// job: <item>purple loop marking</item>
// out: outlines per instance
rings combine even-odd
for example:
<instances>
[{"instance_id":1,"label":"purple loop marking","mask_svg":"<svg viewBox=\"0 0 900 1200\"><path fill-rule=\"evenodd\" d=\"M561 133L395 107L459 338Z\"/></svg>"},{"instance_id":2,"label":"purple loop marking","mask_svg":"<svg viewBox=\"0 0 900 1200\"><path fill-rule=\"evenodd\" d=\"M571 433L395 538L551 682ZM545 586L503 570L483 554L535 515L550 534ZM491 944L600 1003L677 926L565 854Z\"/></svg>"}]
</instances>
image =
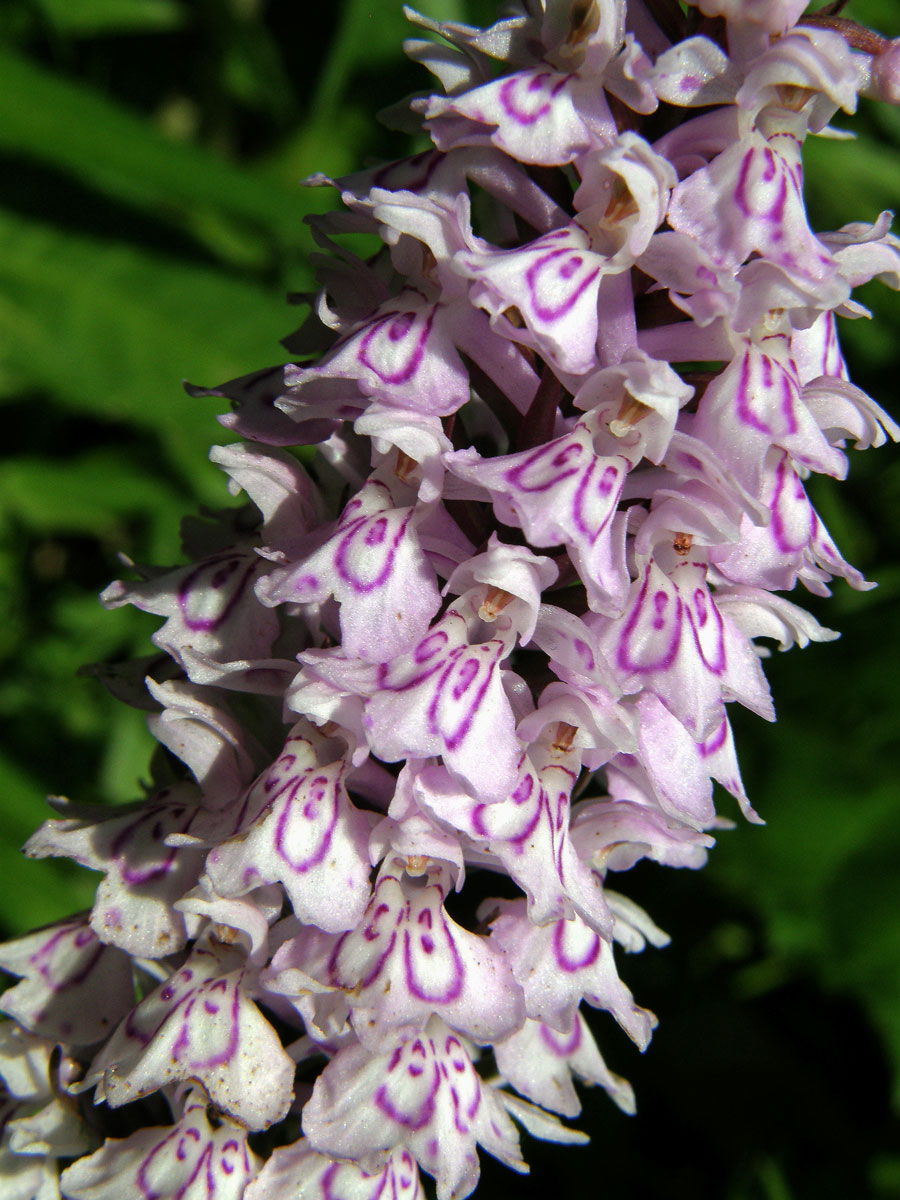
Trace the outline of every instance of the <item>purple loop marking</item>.
<instances>
[{"instance_id":1,"label":"purple loop marking","mask_svg":"<svg viewBox=\"0 0 900 1200\"><path fill-rule=\"evenodd\" d=\"M463 963L442 911L438 916L438 923L434 931L441 945L441 950L433 960L420 965L418 952L421 948L427 960L432 960L436 939L427 933L412 933L408 928L404 930L403 959L406 985L412 995L420 1001L436 1004L448 1004L458 999L464 987L465 971ZM441 980L432 978L438 971L445 977Z\"/></svg>"},{"instance_id":2,"label":"purple loop marking","mask_svg":"<svg viewBox=\"0 0 900 1200\"><path fill-rule=\"evenodd\" d=\"M161 805L139 816L119 831L109 848L110 854L118 867L122 883L129 883L138 886L158 880L169 874L175 861L176 851L174 846L163 845L163 838L169 833L183 833L191 823L191 815L184 809L167 809ZM140 842L140 835L150 822L150 839L156 842L161 852L155 863L150 859L149 846ZM128 866L128 852L132 853L134 858L143 866Z\"/></svg>"},{"instance_id":3,"label":"purple loop marking","mask_svg":"<svg viewBox=\"0 0 900 1200\"><path fill-rule=\"evenodd\" d=\"M186 1154L182 1157L178 1152L178 1147L184 1145L180 1140L179 1130L174 1132L156 1145L143 1161L138 1169L135 1180L143 1200L158 1200L161 1194L149 1177L151 1169L157 1156L164 1155L171 1149L170 1143L175 1139L179 1139L175 1152L176 1159L185 1160ZM197 1156L188 1176L181 1184L176 1195L184 1195L189 1192L193 1183L204 1169L209 1176L209 1168L213 1147L211 1142L207 1141L206 1145ZM163 1167L163 1175L165 1178L166 1172Z\"/></svg>"},{"instance_id":4,"label":"purple loop marking","mask_svg":"<svg viewBox=\"0 0 900 1200\"><path fill-rule=\"evenodd\" d=\"M584 269L582 280L562 299L555 298L559 288L559 281L567 283L584 265L584 253L565 247L559 247L539 256L527 269L525 276L532 311L539 321L546 324L552 324L568 314L600 274L599 264ZM566 262L557 262L563 256Z\"/></svg>"},{"instance_id":5,"label":"purple loop marking","mask_svg":"<svg viewBox=\"0 0 900 1200\"><path fill-rule=\"evenodd\" d=\"M50 991L54 994L58 994L83 982L92 972L106 948L103 944L99 942L90 927L68 924L58 930L34 952L29 956L28 961L35 968ZM71 941L77 950L83 951L85 946L95 943L95 948L91 953L79 955L84 959L78 971L58 977L54 972L54 968L57 964L57 954L61 951L64 957L67 941Z\"/></svg>"},{"instance_id":6,"label":"purple loop marking","mask_svg":"<svg viewBox=\"0 0 900 1200\"><path fill-rule=\"evenodd\" d=\"M396 557L412 516L411 508L401 518L399 510L366 518L360 518L342 535L335 551L334 564L340 580L361 595L382 588L393 573Z\"/></svg>"},{"instance_id":7,"label":"purple loop marking","mask_svg":"<svg viewBox=\"0 0 900 1200\"><path fill-rule=\"evenodd\" d=\"M483 699L493 679L493 671L503 647L502 643L494 639L476 646L460 646L447 657L446 664L436 685L427 709L428 730L442 739L446 749L451 752L458 750L469 733ZM467 695L470 702L465 706L459 704ZM462 711L458 716L456 710L461 707Z\"/></svg>"},{"instance_id":8,"label":"purple loop marking","mask_svg":"<svg viewBox=\"0 0 900 1200\"><path fill-rule=\"evenodd\" d=\"M569 436L550 443L529 453L524 460L504 473L504 479L513 488L526 493L541 493L557 487L566 479L578 473L582 468L577 464L586 449L582 443ZM555 469L555 474L550 474L548 469ZM532 480L528 477L534 467Z\"/></svg>"},{"instance_id":9,"label":"purple loop marking","mask_svg":"<svg viewBox=\"0 0 900 1200\"><path fill-rule=\"evenodd\" d=\"M719 677L723 674L727 667L724 640L724 627L722 618L714 602L704 588L695 589L690 602L685 602L685 608L697 651L703 663L710 672Z\"/></svg>"},{"instance_id":10,"label":"purple loop marking","mask_svg":"<svg viewBox=\"0 0 900 1200\"><path fill-rule=\"evenodd\" d=\"M540 1038L551 1052L558 1057L565 1059L574 1054L580 1046L582 1041L582 1032L580 1020L576 1014L571 1035L561 1035L544 1024L540 1024Z\"/></svg>"},{"instance_id":11,"label":"purple loop marking","mask_svg":"<svg viewBox=\"0 0 900 1200\"><path fill-rule=\"evenodd\" d=\"M594 457L583 471L576 487L572 508L573 522L576 528L592 546L608 525L616 511L618 498L624 477L619 467L609 464L601 465L601 460Z\"/></svg>"},{"instance_id":12,"label":"purple loop marking","mask_svg":"<svg viewBox=\"0 0 900 1200\"><path fill-rule=\"evenodd\" d=\"M704 742L698 743L698 747L699 753L702 758L707 758L714 754L725 744L728 732L728 724L727 717L723 717L722 721L717 730L708 738Z\"/></svg>"},{"instance_id":13,"label":"purple loop marking","mask_svg":"<svg viewBox=\"0 0 900 1200\"><path fill-rule=\"evenodd\" d=\"M512 75L502 83L498 92L499 103L506 116L519 125L527 127L536 124L552 111L552 100L567 83L567 76L555 76L551 71L537 71L529 78L524 74Z\"/></svg>"},{"instance_id":14,"label":"purple loop marking","mask_svg":"<svg viewBox=\"0 0 900 1200\"><path fill-rule=\"evenodd\" d=\"M243 590L256 567L256 562L249 562L241 572L242 559L231 556L223 560L209 560L200 564L184 578L176 594L176 602L185 626L195 632L212 632L225 621L239 600ZM209 601L209 589L223 592L216 599L218 611L215 615L192 614L191 607L195 600L201 605Z\"/></svg>"},{"instance_id":15,"label":"purple loop marking","mask_svg":"<svg viewBox=\"0 0 900 1200\"><path fill-rule=\"evenodd\" d=\"M401 1047L392 1060L388 1068L389 1075L393 1075L401 1059L406 1059L410 1053L419 1053L425 1060L425 1065L431 1064L430 1078L427 1084L428 1090L423 1095L421 1084L415 1089L418 1094L409 1098L411 1102L404 1104L390 1095L391 1079L377 1090L373 1098L376 1107L394 1122L414 1132L427 1127L434 1116L436 1096L440 1085L440 1075L434 1056L434 1049L430 1042L427 1053L418 1040L410 1047Z\"/></svg>"},{"instance_id":16,"label":"purple loop marking","mask_svg":"<svg viewBox=\"0 0 900 1200\"><path fill-rule=\"evenodd\" d=\"M323 861L331 844L339 813L338 792L340 777L333 780L325 776L308 773L293 783L289 795L279 801L281 809L277 819L274 842L277 854L294 872L302 874ZM313 817L308 817L305 811L309 804L313 804ZM305 796L301 790L306 785Z\"/></svg>"},{"instance_id":17,"label":"purple loop marking","mask_svg":"<svg viewBox=\"0 0 900 1200\"><path fill-rule=\"evenodd\" d=\"M357 359L360 365L372 371L383 384L398 386L409 383L421 366L438 307L436 305L424 311L395 312L378 319L362 338L357 353ZM406 362L402 361L398 355L398 348L406 349Z\"/></svg>"},{"instance_id":18,"label":"purple loop marking","mask_svg":"<svg viewBox=\"0 0 900 1200\"><path fill-rule=\"evenodd\" d=\"M561 920L556 923L553 934L552 941L555 958L560 967L568 973L575 973L592 965L598 960L601 948L601 939L594 931L581 924L577 931L588 935L586 945L580 949L567 944L574 940L572 935L576 932L576 921Z\"/></svg>"},{"instance_id":19,"label":"purple loop marking","mask_svg":"<svg viewBox=\"0 0 900 1200\"><path fill-rule=\"evenodd\" d=\"M657 586L652 596L648 596L652 566L647 571L639 595L622 632L617 649L617 663L622 670L642 673L669 669L675 661L680 647L683 605L676 592L668 593ZM668 645L659 646L660 638L655 635L665 629L667 624L670 629ZM664 613L670 598L673 602L670 614Z\"/></svg>"}]
</instances>

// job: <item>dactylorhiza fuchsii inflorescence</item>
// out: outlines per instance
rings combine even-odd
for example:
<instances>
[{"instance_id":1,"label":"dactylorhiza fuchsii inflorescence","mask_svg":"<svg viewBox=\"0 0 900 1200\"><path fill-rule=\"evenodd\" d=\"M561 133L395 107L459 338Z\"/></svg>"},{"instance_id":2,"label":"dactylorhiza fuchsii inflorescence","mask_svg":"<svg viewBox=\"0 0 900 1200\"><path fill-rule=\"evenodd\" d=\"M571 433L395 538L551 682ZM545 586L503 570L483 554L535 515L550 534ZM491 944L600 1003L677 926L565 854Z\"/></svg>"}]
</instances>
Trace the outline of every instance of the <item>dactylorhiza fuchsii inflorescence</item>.
<instances>
[{"instance_id":1,"label":"dactylorhiza fuchsii inflorescence","mask_svg":"<svg viewBox=\"0 0 900 1200\"><path fill-rule=\"evenodd\" d=\"M405 48L441 85L404 110L434 143L427 153L336 181L345 208L313 221L324 255L311 318L287 345L299 362L198 392L234 402L221 422L243 440L211 452L247 506L184 524L187 567L138 570L139 581L112 583L103 600L164 616L155 657L106 672L113 691L144 709L160 747L148 796L113 812L65 801L26 846L31 857L63 856L103 873L93 909L0 948L0 966L21 979L2 996L2 1075L8 1099L1 1171L6 1200L118 1200L122 1196L272 1200L422 1196L421 1170L434 1177L439 1200L467 1196L479 1180L478 1147L524 1172L518 1127L549 1141L581 1143L574 1079L603 1088L625 1113L635 1109L631 1086L607 1068L582 1009L606 1010L643 1051L657 1022L619 978L616 956L666 944L667 935L611 882L643 857L671 867L701 867L713 842L715 781L757 822L741 782L726 706L735 700L769 721L774 713L755 638L801 646L837 636L781 595L797 585L824 596L833 577L870 586L842 557L806 496L808 474L845 475L847 441L865 449L900 430L846 375L835 319L866 316L851 289L875 276L900 285L900 244L888 232L890 216L814 235L803 208L801 145L865 91L892 100L900 79L896 46L828 10L803 19L804 1L524 0L488 30L408 16L420 32ZM467 926L461 925L467 879L498 880ZM375 234L381 249L363 261L340 238Z\"/></svg>"}]
</instances>

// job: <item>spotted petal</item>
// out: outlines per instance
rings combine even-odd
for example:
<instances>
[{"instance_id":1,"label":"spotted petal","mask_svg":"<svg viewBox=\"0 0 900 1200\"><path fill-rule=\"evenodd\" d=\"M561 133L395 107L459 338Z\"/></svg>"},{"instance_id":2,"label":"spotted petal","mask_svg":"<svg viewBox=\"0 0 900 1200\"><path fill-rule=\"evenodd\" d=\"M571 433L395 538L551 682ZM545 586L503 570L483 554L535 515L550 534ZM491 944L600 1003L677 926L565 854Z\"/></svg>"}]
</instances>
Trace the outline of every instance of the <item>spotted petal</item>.
<instances>
[{"instance_id":1,"label":"spotted petal","mask_svg":"<svg viewBox=\"0 0 900 1200\"><path fill-rule=\"evenodd\" d=\"M384 1167L368 1172L354 1161L339 1161L315 1152L304 1138L292 1145L275 1151L244 1194L244 1200L294 1200L301 1196L307 1200L425 1200L415 1160L406 1149L393 1150Z\"/></svg>"},{"instance_id":2,"label":"spotted petal","mask_svg":"<svg viewBox=\"0 0 900 1200\"><path fill-rule=\"evenodd\" d=\"M80 864L106 873L98 888L90 924L99 938L136 955L159 958L182 948L187 938L183 917L172 907L196 882L202 867L202 853L192 848L169 846L167 837L189 831L200 810L196 790L187 783L161 791L142 804L119 813L97 808L93 814L45 822L26 844L25 853L34 858L53 856L71 857Z\"/></svg>"},{"instance_id":3,"label":"spotted petal","mask_svg":"<svg viewBox=\"0 0 900 1200\"><path fill-rule=\"evenodd\" d=\"M350 764L342 757L320 763L321 748L303 734L302 726L291 733L279 757L255 785L247 820L233 837L211 851L206 861L206 873L215 892L222 897L239 896L263 884L281 882L298 917L333 933L353 927L362 914L369 892L367 843L369 828L366 818L349 800L344 782Z\"/></svg>"},{"instance_id":4,"label":"spotted petal","mask_svg":"<svg viewBox=\"0 0 900 1200\"><path fill-rule=\"evenodd\" d=\"M344 390L360 389L355 412L338 409L342 415L358 416L371 396L402 409L442 416L453 413L469 400L469 383L463 363L453 344L445 305L427 302L417 290L409 289L388 301L342 341L316 367L296 368L287 375L291 390L279 400L279 407L304 421L308 413L303 398L345 381Z\"/></svg>"},{"instance_id":5,"label":"spotted petal","mask_svg":"<svg viewBox=\"0 0 900 1200\"><path fill-rule=\"evenodd\" d=\"M313 553L262 580L257 593L266 605L288 602L296 604L321 603L333 595L339 603L343 651L366 661L383 662L407 650L426 630L440 603L434 572L420 548L415 526L416 508L395 507L389 490L381 480L372 478L346 506L332 536Z\"/></svg>"},{"instance_id":6,"label":"spotted petal","mask_svg":"<svg viewBox=\"0 0 900 1200\"><path fill-rule=\"evenodd\" d=\"M203 654L218 662L268 657L278 632L278 616L258 604L253 593L254 582L269 568L256 554L234 549L133 584L115 580L102 594L101 599L109 609L131 603L140 610L167 617L166 621L152 637L153 643L179 661L183 648Z\"/></svg>"},{"instance_id":7,"label":"spotted petal","mask_svg":"<svg viewBox=\"0 0 900 1200\"><path fill-rule=\"evenodd\" d=\"M468 91L460 97L430 97L424 113L435 145L443 151L455 146L481 145L491 142L520 162L553 165L569 162L590 145L592 140L589 128L574 102L571 76L541 66L512 74Z\"/></svg>"},{"instance_id":8,"label":"spotted petal","mask_svg":"<svg viewBox=\"0 0 900 1200\"><path fill-rule=\"evenodd\" d=\"M608 260L591 250L590 239L579 225L575 224L551 231L525 246L509 250L459 251L455 257L456 270L473 281L470 296L473 303L491 314L493 327L511 340L533 346L560 371L580 375L598 366L596 349L599 323L596 298Z\"/></svg>"},{"instance_id":9,"label":"spotted petal","mask_svg":"<svg viewBox=\"0 0 900 1200\"><path fill-rule=\"evenodd\" d=\"M372 751L386 761L441 755L446 765L474 793L489 802L505 798L515 783L521 747L515 735L513 712L504 689L499 665L512 648L503 635L471 645L468 631L479 624L461 597L411 650L376 668L331 651L307 652L299 657L327 682L368 696L364 720Z\"/></svg>"},{"instance_id":10,"label":"spotted petal","mask_svg":"<svg viewBox=\"0 0 900 1200\"><path fill-rule=\"evenodd\" d=\"M184 1197L205 1195L210 1200L241 1200L246 1186L258 1170L259 1161L247 1145L247 1130L222 1116L212 1123L207 1114L206 1098L200 1089L191 1089L180 1120L173 1126L141 1129L124 1139L109 1139L97 1152L76 1162L63 1173L61 1184L64 1195L72 1200L120 1200L123 1195L161 1200L180 1200Z\"/></svg>"},{"instance_id":11,"label":"spotted petal","mask_svg":"<svg viewBox=\"0 0 900 1200\"><path fill-rule=\"evenodd\" d=\"M482 460L474 450L463 450L446 456L448 468L456 477L485 489L490 495L499 521L522 528L531 545L542 547L566 546L586 587L591 608L608 615L620 611L630 584L624 557L624 518L616 513L629 463L623 456L601 457L594 452L590 431L581 422L571 433L528 451Z\"/></svg>"},{"instance_id":12,"label":"spotted petal","mask_svg":"<svg viewBox=\"0 0 900 1200\"><path fill-rule=\"evenodd\" d=\"M600 647L618 672L620 684L629 692L651 689L697 741L710 736L721 722L723 700L737 699L766 719L775 719L769 689L751 645L719 610L705 582L706 567L704 563L683 561L668 575L651 558L633 586L630 600L623 616L600 633Z\"/></svg>"},{"instance_id":13,"label":"spotted petal","mask_svg":"<svg viewBox=\"0 0 900 1200\"><path fill-rule=\"evenodd\" d=\"M0 946L0 968L22 978L20 983L7 989L0 999L0 1009L35 1034L56 1041L88 1045L106 1037L134 1003L130 961L119 949L102 944L84 918L75 917Z\"/></svg>"},{"instance_id":14,"label":"spotted petal","mask_svg":"<svg viewBox=\"0 0 900 1200\"><path fill-rule=\"evenodd\" d=\"M524 912L524 901L489 901L482 908L500 912L492 922L492 933L509 957L514 973L524 988L528 1017L541 1021L563 1034L571 1031L579 1003L584 999L592 1006L610 1011L620 1025L642 1050L646 1048L656 1021L654 1015L636 1004L631 993L618 976L611 945L577 917L540 927L532 925Z\"/></svg>"},{"instance_id":15,"label":"spotted petal","mask_svg":"<svg viewBox=\"0 0 900 1200\"><path fill-rule=\"evenodd\" d=\"M802 170L796 138L779 138L771 144L758 132L752 132L723 151L709 165L695 172L674 189L667 216L671 229L686 233L706 247L718 262L738 266L754 253L802 278L827 283L837 278L837 265L830 251L809 229L802 194Z\"/></svg>"},{"instance_id":16,"label":"spotted petal","mask_svg":"<svg viewBox=\"0 0 900 1200\"><path fill-rule=\"evenodd\" d=\"M528 1020L520 1031L495 1047L494 1051L499 1071L520 1093L541 1106L568 1117L576 1117L581 1111L581 1104L572 1082L573 1073L586 1082L603 1087L622 1110L631 1115L635 1110L634 1092L628 1082L610 1071L605 1063L584 1017L578 1012L570 1029L564 1034L540 1022Z\"/></svg>"},{"instance_id":17,"label":"spotted petal","mask_svg":"<svg viewBox=\"0 0 900 1200\"><path fill-rule=\"evenodd\" d=\"M439 1014L447 1025L478 1042L494 1042L518 1028L524 1019L523 997L503 955L485 938L468 932L449 917L443 906L449 880L446 870L433 871L423 879L407 876L399 859L394 859L383 867L360 926L337 939L327 962L323 982L344 989L354 1017L354 1026L361 1041L377 1050L394 1031L407 1027L418 1030L433 1012ZM292 963L286 947L279 954L279 968ZM298 945L300 966L304 959L304 949Z\"/></svg>"},{"instance_id":18,"label":"spotted petal","mask_svg":"<svg viewBox=\"0 0 900 1200\"><path fill-rule=\"evenodd\" d=\"M437 1017L432 1018L421 1035L396 1046L391 1053L373 1054L359 1044L340 1051L317 1079L312 1097L303 1110L303 1131L312 1146L321 1153L358 1160L370 1172L386 1161L388 1153L404 1146L425 1170L436 1178L438 1200L461 1200L475 1188L479 1174L476 1143L515 1169L523 1170L516 1132L497 1097L479 1078L462 1043Z\"/></svg>"},{"instance_id":19,"label":"spotted petal","mask_svg":"<svg viewBox=\"0 0 900 1200\"><path fill-rule=\"evenodd\" d=\"M612 928L612 918L604 900L599 878L581 861L568 837L570 793L578 775L577 763L561 761L561 755L542 763L538 746L533 756L524 756L517 786L503 803L487 805L465 795L440 768L426 768L417 780L416 792L420 802L440 820L466 834L474 844L499 860L510 876L528 896L528 915L536 925L578 914L593 927L608 935Z\"/></svg>"},{"instance_id":20,"label":"spotted petal","mask_svg":"<svg viewBox=\"0 0 900 1200\"><path fill-rule=\"evenodd\" d=\"M294 1065L282 1048L278 1036L252 1002L240 953L209 942L198 944L182 968L148 995L119 1027L92 1064L82 1087L97 1084L96 1097L117 1108L172 1083L190 1079L199 1080L217 1106L251 1129L263 1129L285 1116L291 1100Z\"/></svg>"}]
</instances>

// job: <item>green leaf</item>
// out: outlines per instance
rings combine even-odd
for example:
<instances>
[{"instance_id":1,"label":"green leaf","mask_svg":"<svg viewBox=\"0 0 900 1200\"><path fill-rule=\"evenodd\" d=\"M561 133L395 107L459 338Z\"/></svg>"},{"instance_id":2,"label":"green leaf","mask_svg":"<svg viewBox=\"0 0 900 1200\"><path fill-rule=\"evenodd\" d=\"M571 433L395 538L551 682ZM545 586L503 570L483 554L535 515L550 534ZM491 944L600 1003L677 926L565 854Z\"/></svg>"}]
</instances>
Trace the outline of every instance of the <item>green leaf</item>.
<instances>
[{"instance_id":1,"label":"green leaf","mask_svg":"<svg viewBox=\"0 0 900 1200\"><path fill-rule=\"evenodd\" d=\"M198 466L206 459L211 441L232 441L213 419L223 404L186 397L178 382L185 377L202 384L215 384L281 358L275 338L296 324L281 297L225 273L165 258L134 247L69 233L0 211L0 370L7 369L38 390L47 391L64 407L114 422L129 421L148 435L148 446L160 444L170 463L194 489ZM221 504L227 500L219 471L208 468L200 478L199 491L204 500Z\"/></svg>"},{"instance_id":2,"label":"green leaf","mask_svg":"<svg viewBox=\"0 0 900 1200\"><path fill-rule=\"evenodd\" d=\"M72 460L59 461L42 458L18 458L0 462L0 511L6 519L17 518L27 528L38 533L63 535L82 534L106 538L115 534L125 516L150 514L154 522L161 520L176 529L178 518L190 503L186 493L177 491L164 481L146 473L118 452L103 451L84 454Z\"/></svg>"},{"instance_id":3,"label":"green leaf","mask_svg":"<svg viewBox=\"0 0 900 1200\"><path fill-rule=\"evenodd\" d=\"M303 124L294 138L289 139L276 158L281 172L304 175L316 169L334 177L358 169L367 156L371 162L372 137L376 130L371 79L392 78L398 71L398 49L404 38L422 36L422 31L408 23L400 5L390 0L346 0L337 32L328 44L328 53L317 78L315 91ZM457 0L423 0L412 7L437 20L466 20L470 15ZM402 99L396 83L379 102L384 105ZM438 87L434 78L422 68L419 75L421 88ZM341 129L341 138L334 137L335 128ZM494 8L487 23L497 14Z\"/></svg>"},{"instance_id":4,"label":"green leaf","mask_svg":"<svg viewBox=\"0 0 900 1200\"><path fill-rule=\"evenodd\" d=\"M753 1165L750 1169L742 1172L750 1178L742 1178L738 1185L729 1196L729 1200L791 1200L792 1194L787 1178L781 1166L769 1156L763 1155Z\"/></svg>"},{"instance_id":5,"label":"green leaf","mask_svg":"<svg viewBox=\"0 0 900 1200\"><path fill-rule=\"evenodd\" d=\"M74 0L34 0L36 6L46 20L60 33L77 36L91 36L114 33L142 33L173 29L182 26L185 20L185 9L175 0Z\"/></svg>"},{"instance_id":6,"label":"green leaf","mask_svg":"<svg viewBox=\"0 0 900 1200\"><path fill-rule=\"evenodd\" d=\"M851 221L873 221L880 211L894 207L900 194L900 167L895 148L884 141L880 143L867 133L865 140L837 141L813 137L808 139L804 147L804 168L807 182L805 190L809 209L814 216L813 227L833 229ZM835 124L852 125L853 121L840 113ZM841 180L840 187L833 186L836 179Z\"/></svg>"},{"instance_id":7,"label":"green leaf","mask_svg":"<svg viewBox=\"0 0 900 1200\"><path fill-rule=\"evenodd\" d=\"M720 839L710 863L710 878L760 915L770 959L759 967L749 967L742 981L748 991L761 990L797 973L810 974L832 992L853 996L882 1035L894 1078L894 1102L900 1109L900 1041L895 1011L900 990L900 929L896 901L896 864L900 849L897 825L898 756L895 687L891 665L877 648L896 644L900 634L895 605L882 604L876 591L865 608L844 615L842 641L828 646L774 658L768 670L780 708L778 730L757 731L739 717L737 739L753 800L768 823L764 830L744 828Z\"/></svg>"},{"instance_id":8,"label":"green leaf","mask_svg":"<svg viewBox=\"0 0 900 1200\"><path fill-rule=\"evenodd\" d=\"M832 988L839 989L851 981L883 1039L894 1069L894 1102L900 1110L900 1029L897 1022L897 1001L900 996L900 908L897 904L897 863L900 856L900 832L897 825L895 789L889 785L884 788L887 814L881 825L874 825L864 845L848 854L824 895L823 921L830 934L830 953L823 963L823 975Z\"/></svg>"},{"instance_id":9,"label":"green leaf","mask_svg":"<svg viewBox=\"0 0 900 1200\"><path fill-rule=\"evenodd\" d=\"M895 0L852 0L845 11L841 15L854 19L878 31L888 37L895 37L900 35L900 14Z\"/></svg>"},{"instance_id":10,"label":"green leaf","mask_svg":"<svg viewBox=\"0 0 900 1200\"><path fill-rule=\"evenodd\" d=\"M206 149L169 140L151 124L81 84L66 79L43 68L9 48L0 46L0 148L27 155L61 168L108 195L178 224L226 256L237 252L262 262L278 261L289 246L305 254L313 245L302 224L304 214L323 203L312 194L232 165Z\"/></svg>"}]
</instances>

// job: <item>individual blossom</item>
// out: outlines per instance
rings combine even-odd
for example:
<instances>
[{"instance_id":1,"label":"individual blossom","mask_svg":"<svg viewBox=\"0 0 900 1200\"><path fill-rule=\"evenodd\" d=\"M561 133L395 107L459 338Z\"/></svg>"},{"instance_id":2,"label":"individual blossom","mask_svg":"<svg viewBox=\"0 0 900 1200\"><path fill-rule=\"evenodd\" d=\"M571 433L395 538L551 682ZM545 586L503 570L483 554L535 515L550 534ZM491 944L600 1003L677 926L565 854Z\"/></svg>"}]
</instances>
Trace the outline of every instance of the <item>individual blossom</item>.
<instances>
[{"instance_id":1,"label":"individual blossom","mask_svg":"<svg viewBox=\"0 0 900 1200\"><path fill-rule=\"evenodd\" d=\"M125 1139L108 1139L101 1149L68 1167L61 1179L62 1192L73 1200L101 1200L121 1195L124 1186L135 1196L175 1198L201 1192L228 1200L239 1200L258 1169L258 1158L247 1146L247 1129L225 1118L216 1117L214 1125L210 1120L207 1097L200 1087L188 1090L183 1098L180 1119L172 1126L142 1129Z\"/></svg>"},{"instance_id":2,"label":"individual blossom","mask_svg":"<svg viewBox=\"0 0 900 1200\"><path fill-rule=\"evenodd\" d=\"M414 1038L397 1043L389 1052L373 1054L359 1044L340 1050L319 1078L312 1097L304 1111L304 1132L311 1145L336 1157L358 1159L362 1164L382 1162L386 1153L405 1147L436 1180L440 1200L468 1194L478 1179L477 1143L517 1170L527 1169L521 1159L517 1133L497 1094L480 1079L464 1044L434 1015Z\"/></svg>"}]
</instances>

